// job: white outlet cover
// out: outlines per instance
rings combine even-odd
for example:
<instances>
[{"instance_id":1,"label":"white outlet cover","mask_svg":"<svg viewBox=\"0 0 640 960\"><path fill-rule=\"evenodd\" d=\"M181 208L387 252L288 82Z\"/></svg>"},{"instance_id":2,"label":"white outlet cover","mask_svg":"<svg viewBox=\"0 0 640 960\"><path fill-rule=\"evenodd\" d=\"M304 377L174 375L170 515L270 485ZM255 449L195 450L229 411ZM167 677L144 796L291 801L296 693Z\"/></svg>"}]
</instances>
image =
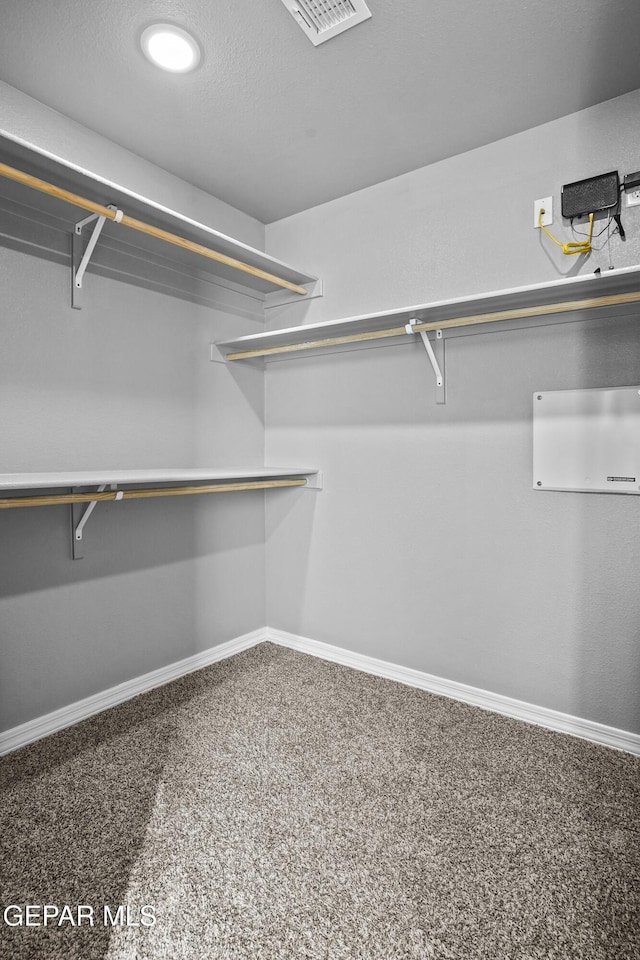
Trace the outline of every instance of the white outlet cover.
<instances>
[{"instance_id":1,"label":"white outlet cover","mask_svg":"<svg viewBox=\"0 0 640 960\"><path fill-rule=\"evenodd\" d=\"M540 209L543 208L545 212L542 217L542 226L550 226L553 222L553 197L545 197L534 201L534 228L539 228L539 217Z\"/></svg>"},{"instance_id":2,"label":"white outlet cover","mask_svg":"<svg viewBox=\"0 0 640 960\"><path fill-rule=\"evenodd\" d=\"M627 192L626 197L627 197L626 204L628 206L640 205L640 189L637 189L630 192Z\"/></svg>"}]
</instances>

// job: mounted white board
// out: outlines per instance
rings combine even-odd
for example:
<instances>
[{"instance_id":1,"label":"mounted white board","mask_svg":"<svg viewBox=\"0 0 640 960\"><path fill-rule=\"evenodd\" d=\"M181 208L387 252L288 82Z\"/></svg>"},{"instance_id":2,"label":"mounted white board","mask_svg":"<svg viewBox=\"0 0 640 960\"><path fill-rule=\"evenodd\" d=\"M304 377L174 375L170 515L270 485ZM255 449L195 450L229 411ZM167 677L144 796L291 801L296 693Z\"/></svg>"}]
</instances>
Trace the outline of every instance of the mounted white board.
<instances>
[{"instance_id":1,"label":"mounted white board","mask_svg":"<svg viewBox=\"0 0 640 960\"><path fill-rule=\"evenodd\" d=\"M640 386L595 389L536 392L533 397L533 485L536 490L548 490L640 494Z\"/></svg>"}]
</instances>

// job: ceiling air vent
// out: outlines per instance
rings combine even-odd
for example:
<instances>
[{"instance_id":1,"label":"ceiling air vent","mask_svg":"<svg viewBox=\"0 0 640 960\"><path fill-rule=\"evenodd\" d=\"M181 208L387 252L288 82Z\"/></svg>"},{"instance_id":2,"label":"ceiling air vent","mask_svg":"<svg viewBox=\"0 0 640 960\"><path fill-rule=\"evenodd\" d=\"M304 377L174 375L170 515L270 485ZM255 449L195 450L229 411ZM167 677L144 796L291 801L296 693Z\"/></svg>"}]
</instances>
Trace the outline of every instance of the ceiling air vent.
<instances>
[{"instance_id":1,"label":"ceiling air vent","mask_svg":"<svg viewBox=\"0 0 640 960\"><path fill-rule=\"evenodd\" d=\"M319 44L371 17L371 13L364 0L281 0L298 24L315 46Z\"/></svg>"}]
</instances>

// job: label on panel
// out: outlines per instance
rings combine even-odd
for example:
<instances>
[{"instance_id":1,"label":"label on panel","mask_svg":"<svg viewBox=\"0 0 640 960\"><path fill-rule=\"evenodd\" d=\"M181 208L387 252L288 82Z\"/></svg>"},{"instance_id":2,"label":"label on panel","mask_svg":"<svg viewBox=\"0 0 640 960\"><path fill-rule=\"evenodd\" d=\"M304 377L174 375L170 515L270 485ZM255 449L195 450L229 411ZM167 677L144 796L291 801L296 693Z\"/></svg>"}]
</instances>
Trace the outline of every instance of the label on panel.
<instances>
[{"instance_id":1,"label":"label on panel","mask_svg":"<svg viewBox=\"0 0 640 960\"><path fill-rule=\"evenodd\" d=\"M535 489L640 494L640 386L613 388L536 392L533 397L533 484Z\"/></svg>"}]
</instances>

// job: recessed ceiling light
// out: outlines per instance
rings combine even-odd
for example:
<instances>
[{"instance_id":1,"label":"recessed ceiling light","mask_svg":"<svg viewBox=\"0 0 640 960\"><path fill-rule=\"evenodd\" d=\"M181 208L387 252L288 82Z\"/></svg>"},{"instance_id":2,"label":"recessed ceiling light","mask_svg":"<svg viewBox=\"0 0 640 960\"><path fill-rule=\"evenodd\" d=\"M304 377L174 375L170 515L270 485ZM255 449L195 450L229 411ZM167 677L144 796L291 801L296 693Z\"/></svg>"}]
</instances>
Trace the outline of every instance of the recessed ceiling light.
<instances>
[{"instance_id":1,"label":"recessed ceiling light","mask_svg":"<svg viewBox=\"0 0 640 960\"><path fill-rule=\"evenodd\" d=\"M143 52L150 61L161 68L171 72L184 73L195 69L199 62L201 57L200 47L194 38L183 29L172 24L164 23L157 23L146 28L143 32L140 39Z\"/></svg>"}]
</instances>

